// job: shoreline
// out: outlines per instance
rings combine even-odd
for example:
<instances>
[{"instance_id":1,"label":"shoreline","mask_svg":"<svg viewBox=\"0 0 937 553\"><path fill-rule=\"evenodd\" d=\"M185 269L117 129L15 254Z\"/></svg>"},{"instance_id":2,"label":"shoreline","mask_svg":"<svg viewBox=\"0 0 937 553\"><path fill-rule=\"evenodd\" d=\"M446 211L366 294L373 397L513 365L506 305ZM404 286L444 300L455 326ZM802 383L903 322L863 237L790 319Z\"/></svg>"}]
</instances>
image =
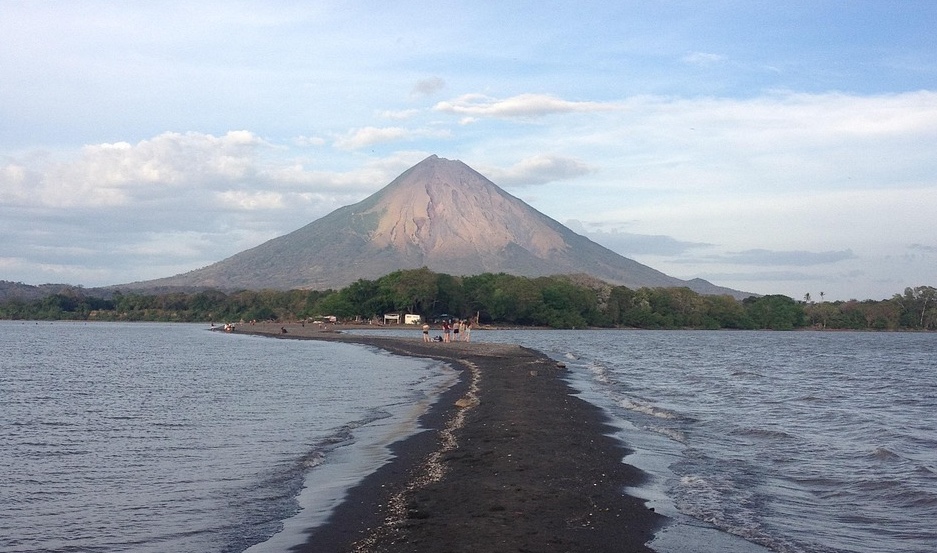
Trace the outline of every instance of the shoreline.
<instances>
[{"instance_id":1,"label":"shoreline","mask_svg":"<svg viewBox=\"0 0 937 553\"><path fill-rule=\"evenodd\" d=\"M427 357L447 362L460 374L456 383L418 420L421 431L391 446L394 458L352 488L323 525L309 530L305 545L291 549L302 553L343 552L543 551L585 551L652 552L646 544L668 520L647 507L644 500L624 494L626 488L639 486L646 476L622 460L629 451L610 435L614 431L603 410L579 398L564 378L565 369L540 352L514 345L482 343L425 343L419 338L397 338L341 334L308 324L239 326L235 332L287 339L309 339L361 344L406 356Z\"/></svg>"}]
</instances>

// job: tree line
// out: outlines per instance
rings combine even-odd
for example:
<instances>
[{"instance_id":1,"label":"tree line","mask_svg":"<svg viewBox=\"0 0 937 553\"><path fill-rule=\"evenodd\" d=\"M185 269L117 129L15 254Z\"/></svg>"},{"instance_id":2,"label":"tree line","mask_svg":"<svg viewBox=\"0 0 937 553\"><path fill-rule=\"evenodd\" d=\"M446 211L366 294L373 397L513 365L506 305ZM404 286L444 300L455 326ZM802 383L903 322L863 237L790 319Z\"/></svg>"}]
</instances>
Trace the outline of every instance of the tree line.
<instances>
[{"instance_id":1,"label":"tree line","mask_svg":"<svg viewBox=\"0 0 937 553\"><path fill-rule=\"evenodd\" d=\"M521 277L501 273L459 277L423 269L395 271L376 280L360 280L340 290L273 290L224 292L219 290L149 294L119 291L107 298L90 295L80 288L71 288L34 300L8 299L0 303L0 319L41 320L164 321L194 322L281 321L307 320L330 315L344 321L370 321L388 313L413 313L431 321L442 317L477 319L480 324L582 328L586 327L664 329L686 328L705 329L759 329L790 330L804 328L866 330L937 330L937 289L927 286L911 287L887 300L818 302L798 301L784 295L753 296L740 301L730 296L701 295L687 288L630 288L612 285L584 276Z\"/></svg>"}]
</instances>

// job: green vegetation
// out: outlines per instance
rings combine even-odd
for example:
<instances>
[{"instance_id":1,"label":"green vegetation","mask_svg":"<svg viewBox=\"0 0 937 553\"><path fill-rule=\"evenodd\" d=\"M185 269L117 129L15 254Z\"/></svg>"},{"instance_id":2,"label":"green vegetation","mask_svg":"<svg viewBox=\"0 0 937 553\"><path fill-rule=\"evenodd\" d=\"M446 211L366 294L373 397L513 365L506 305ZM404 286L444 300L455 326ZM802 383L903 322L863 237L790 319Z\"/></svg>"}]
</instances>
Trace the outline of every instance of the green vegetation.
<instances>
[{"instance_id":1,"label":"green vegetation","mask_svg":"<svg viewBox=\"0 0 937 553\"><path fill-rule=\"evenodd\" d=\"M462 318L478 317L480 323L561 328L626 327L653 329L689 328L710 329L759 329L790 330L802 328L867 330L937 330L937 289L926 286L912 288L883 301L811 302L808 295L802 302L780 295L753 297L740 301L728 296L704 296L685 288L643 288L635 290L576 277L564 276L529 278L497 273L458 277L422 269L393 272L376 280L360 280L339 291L275 290L226 292L211 290L189 293L176 292L159 294L115 293L109 298L93 297L80 288L69 288L36 300L8 299L0 303L0 319L61 320L220 322L259 320L297 320L333 315L342 320L370 320L386 313L416 313L429 320L445 315Z\"/></svg>"}]
</instances>

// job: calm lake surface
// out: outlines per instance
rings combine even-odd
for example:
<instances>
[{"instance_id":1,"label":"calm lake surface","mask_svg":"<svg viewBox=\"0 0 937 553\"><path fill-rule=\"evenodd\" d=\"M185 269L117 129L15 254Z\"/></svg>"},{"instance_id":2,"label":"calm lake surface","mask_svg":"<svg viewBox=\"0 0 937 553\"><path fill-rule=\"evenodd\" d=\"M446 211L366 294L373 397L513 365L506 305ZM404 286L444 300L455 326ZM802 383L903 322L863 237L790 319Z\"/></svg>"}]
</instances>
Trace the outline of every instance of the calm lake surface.
<instances>
[{"instance_id":1,"label":"calm lake surface","mask_svg":"<svg viewBox=\"0 0 937 553\"><path fill-rule=\"evenodd\" d=\"M438 362L397 357L362 346L208 333L205 325L0 322L0 552L83 551L280 552L302 541L302 530L322 521L347 488L388 460L386 445L417 431L414 420L452 380L453 372ZM511 342L538 349L567 364L571 383L584 398L606 409L633 453L625 459L649 473L649 484L631 491L676 521L650 545L662 553L722 552L932 552L937 541L937 334L614 331L474 331L472 341Z\"/></svg>"}]
</instances>

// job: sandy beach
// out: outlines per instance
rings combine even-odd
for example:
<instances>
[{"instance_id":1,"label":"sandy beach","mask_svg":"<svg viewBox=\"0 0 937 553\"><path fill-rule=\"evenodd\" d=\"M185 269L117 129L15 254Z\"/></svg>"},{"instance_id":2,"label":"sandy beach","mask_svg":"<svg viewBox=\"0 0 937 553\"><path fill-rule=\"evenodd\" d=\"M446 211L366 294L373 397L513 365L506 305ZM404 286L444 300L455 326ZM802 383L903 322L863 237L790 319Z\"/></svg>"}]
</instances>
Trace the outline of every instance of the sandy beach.
<instances>
[{"instance_id":1,"label":"sandy beach","mask_svg":"<svg viewBox=\"0 0 937 553\"><path fill-rule=\"evenodd\" d=\"M643 500L625 495L624 488L641 484L642 473L621 461L627 452L620 442L608 436L612 431L602 410L572 395L574 391L563 378L565 369L541 353L517 346L477 343L423 343L417 329L412 339L342 334L313 325L241 325L235 332L263 334L278 338L331 340L371 345L396 354L441 359L460 372L460 379L420 421L425 430L395 445L395 459L354 487L326 524L311 530L302 552L382 552L587 551L643 552L653 551L644 545L667 520L646 507Z\"/></svg>"}]
</instances>

